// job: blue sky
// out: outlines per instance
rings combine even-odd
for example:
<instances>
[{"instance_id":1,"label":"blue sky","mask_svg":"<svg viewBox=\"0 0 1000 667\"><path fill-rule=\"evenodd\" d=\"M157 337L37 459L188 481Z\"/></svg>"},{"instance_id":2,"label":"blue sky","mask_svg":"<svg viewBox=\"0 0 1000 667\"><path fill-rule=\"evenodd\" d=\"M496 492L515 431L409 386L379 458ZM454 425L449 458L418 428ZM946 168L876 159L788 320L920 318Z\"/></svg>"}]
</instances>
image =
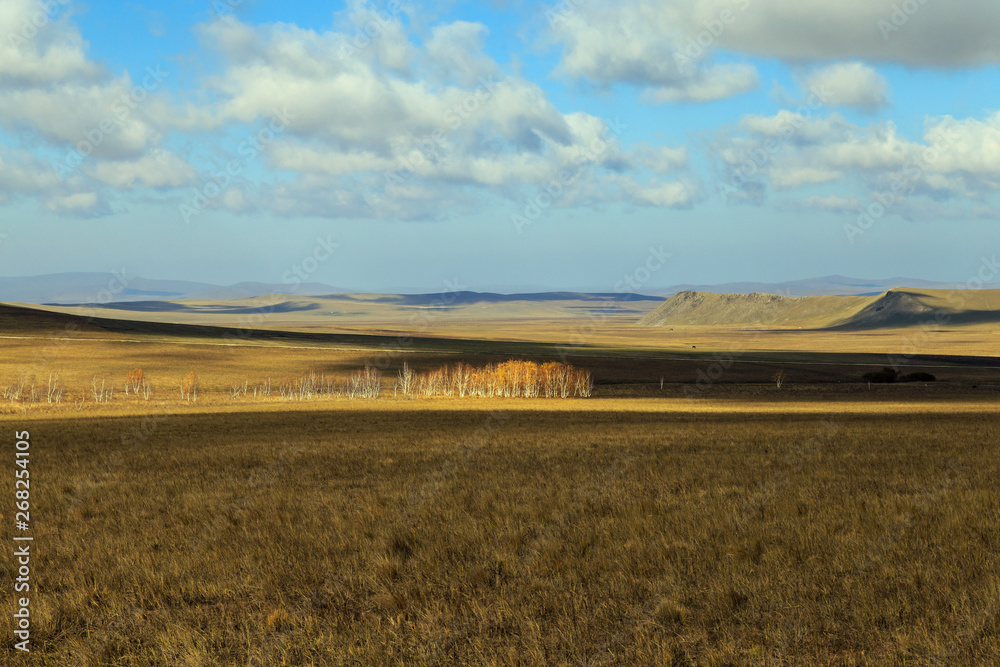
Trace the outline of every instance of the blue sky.
<instances>
[{"instance_id":1,"label":"blue sky","mask_svg":"<svg viewBox=\"0 0 1000 667\"><path fill-rule=\"evenodd\" d=\"M848 0L838 3L784 0L627 0L615 4L575 0L540 5L523 2L325 3L219 0L148 2L5 0L0 11L0 276L121 269L150 278L182 278L228 284L248 279L276 283L323 239L340 245L309 279L353 290L428 291L457 283L468 289L581 289L609 291L657 249L672 256L642 287L749 280L779 281L830 274L966 281L996 252L1000 158L998 91L1000 4L984 0L949 3Z\"/></svg>"}]
</instances>

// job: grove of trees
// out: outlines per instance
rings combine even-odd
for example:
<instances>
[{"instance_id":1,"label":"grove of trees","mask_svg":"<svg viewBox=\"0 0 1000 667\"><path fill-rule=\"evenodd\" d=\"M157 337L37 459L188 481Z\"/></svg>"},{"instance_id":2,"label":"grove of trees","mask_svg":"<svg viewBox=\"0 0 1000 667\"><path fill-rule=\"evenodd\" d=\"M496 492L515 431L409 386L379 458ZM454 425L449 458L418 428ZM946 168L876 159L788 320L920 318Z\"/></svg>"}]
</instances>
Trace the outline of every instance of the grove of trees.
<instances>
[{"instance_id":1,"label":"grove of trees","mask_svg":"<svg viewBox=\"0 0 1000 667\"><path fill-rule=\"evenodd\" d=\"M404 363L392 383L393 396L409 398L441 396L448 397L549 398L590 397L594 386L591 372L560 362L537 363L532 361L510 360L478 367L462 362L419 373ZM366 366L342 379L312 371L273 383L270 379L253 385L247 380L230 385L227 392L233 400L250 396L257 400L306 400L335 398L376 399L383 394L383 376L377 368ZM85 390L75 395L67 391L58 373L52 372L40 381L33 375L20 374L13 384L0 384L0 398L25 409L43 400L53 404L61 403L65 394L79 410L88 400L100 404L115 402L116 395L148 401L153 397L153 386L147 374L139 367L127 372L122 385L106 377L95 375ZM192 371L183 376L178 386L181 400L194 403L203 389L197 374Z\"/></svg>"},{"instance_id":2,"label":"grove of trees","mask_svg":"<svg viewBox=\"0 0 1000 667\"><path fill-rule=\"evenodd\" d=\"M592 394L593 380L590 372L559 362L538 363L529 361L511 360L476 368L461 362L421 374L414 374L405 362L396 383L396 389L405 397L423 396L524 397L566 398L571 396L588 397Z\"/></svg>"}]
</instances>

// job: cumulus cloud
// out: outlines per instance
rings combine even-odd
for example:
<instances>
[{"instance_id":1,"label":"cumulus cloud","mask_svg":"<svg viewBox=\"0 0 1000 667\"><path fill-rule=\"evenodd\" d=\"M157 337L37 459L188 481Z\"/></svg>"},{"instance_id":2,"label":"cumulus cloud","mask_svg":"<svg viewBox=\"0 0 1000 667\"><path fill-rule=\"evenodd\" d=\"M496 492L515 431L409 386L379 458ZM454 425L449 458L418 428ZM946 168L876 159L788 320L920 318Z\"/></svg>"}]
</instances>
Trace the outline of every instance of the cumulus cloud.
<instances>
[{"instance_id":1,"label":"cumulus cloud","mask_svg":"<svg viewBox=\"0 0 1000 667\"><path fill-rule=\"evenodd\" d=\"M457 21L453 23L434 27L425 47L426 56L431 74L436 74L439 80L445 82L456 82L465 86L475 85L481 78L499 75L496 63L483 52L488 30L484 24L464 21Z\"/></svg>"},{"instance_id":2,"label":"cumulus cloud","mask_svg":"<svg viewBox=\"0 0 1000 667\"><path fill-rule=\"evenodd\" d=\"M216 124L262 124L281 110L281 132L261 152L269 168L287 173L288 179L262 190L261 207L286 215L433 217L445 210L474 210L484 196L515 200L566 171L592 171L619 200L646 205L683 206L690 202L692 186L664 175L687 167L688 153L682 148L642 145L630 150L622 143L621 130L590 114L560 112L539 86L518 76L502 74L499 66L484 53L485 25L462 21L435 26L420 46L395 46L408 52L406 67L378 53L380 34L367 43L355 41L346 27L319 33L289 25L249 27L230 15L200 29L219 50L227 67L211 81L218 103L206 118L206 130ZM557 205L570 205L585 178L575 178L564 189ZM398 17L383 15L379 29L388 35L401 31Z\"/></svg>"},{"instance_id":3,"label":"cumulus cloud","mask_svg":"<svg viewBox=\"0 0 1000 667\"><path fill-rule=\"evenodd\" d=\"M50 84L70 78L95 79L100 73L100 68L86 58L86 45L77 29L69 20L67 6L57 3L45 6L35 0L5 0L0 5L0 55L0 83L8 93L14 87Z\"/></svg>"},{"instance_id":4,"label":"cumulus cloud","mask_svg":"<svg viewBox=\"0 0 1000 667\"><path fill-rule=\"evenodd\" d=\"M831 106L844 106L853 107L869 113L874 112L889 104L888 82L871 67L857 62L831 65L813 72L805 79L805 87L810 90L822 91L825 103Z\"/></svg>"},{"instance_id":5,"label":"cumulus cloud","mask_svg":"<svg viewBox=\"0 0 1000 667\"><path fill-rule=\"evenodd\" d=\"M751 65L715 65L703 68L694 77L675 84L652 87L644 91L643 99L655 103L678 102L708 102L723 99L754 90L759 87L759 76L755 67Z\"/></svg>"},{"instance_id":6,"label":"cumulus cloud","mask_svg":"<svg viewBox=\"0 0 1000 667\"><path fill-rule=\"evenodd\" d=\"M800 187L804 185L827 183L838 180L843 176L842 172L833 169L799 165L801 166L777 166L770 170L770 181L772 186L777 189L787 189Z\"/></svg>"},{"instance_id":7,"label":"cumulus cloud","mask_svg":"<svg viewBox=\"0 0 1000 667\"><path fill-rule=\"evenodd\" d=\"M56 3L47 6L28 0L11 0L0 7L0 33L9 35L0 42L0 81L4 86L4 94L0 98L0 125L21 133L35 134L45 141L71 151L82 145L87 156L115 158L137 157L160 141L162 133L149 114L154 108L162 115L163 100L154 100L170 74L157 65L133 76L128 72L116 77L87 59L86 46L74 24L68 20L66 6Z\"/></svg>"},{"instance_id":8,"label":"cumulus cloud","mask_svg":"<svg viewBox=\"0 0 1000 667\"><path fill-rule=\"evenodd\" d=\"M750 65L711 65L712 56L719 52L784 60L791 63L855 60L935 67L963 67L1000 63L1000 42L994 37L1000 20L1000 5L993 0L964 0L958 8L955 3L889 0L687 0L624 0L614 3L557 3L549 10L549 39L562 48L561 73L605 85L628 82L645 88L647 101L707 101L741 93L753 87L755 78ZM850 65L824 74L840 87L841 103L870 110L885 104L878 76ZM852 95L847 87L853 81L863 85L863 94Z\"/></svg>"},{"instance_id":9,"label":"cumulus cloud","mask_svg":"<svg viewBox=\"0 0 1000 667\"><path fill-rule=\"evenodd\" d=\"M785 111L771 116L744 116L733 135L717 138L711 145L722 174L717 188L728 201L762 204L768 189L788 190L828 183L840 183L846 188L856 188L894 203L894 212L913 217L921 205L925 211L937 210L946 218L958 210L968 217L967 206L958 206L953 202L965 199L978 200L980 209L992 211L987 200L1000 190L1000 112L985 119L928 118L921 139L904 138L892 122L856 126L836 114L824 119ZM806 198L805 205L833 211L845 203L840 197Z\"/></svg>"},{"instance_id":10,"label":"cumulus cloud","mask_svg":"<svg viewBox=\"0 0 1000 667\"><path fill-rule=\"evenodd\" d=\"M62 213L84 213L93 211L98 208L100 202L96 192L82 192L64 196L56 196L49 198L45 205L52 211Z\"/></svg>"},{"instance_id":11,"label":"cumulus cloud","mask_svg":"<svg viewBox=\"0 0 1000 667\"><path fill-rule=\"evenodd\" d=\"M175 154L161 149L155 149L135 160L99 161L85 170L97 180L121 189L128 189L140 186L145 187L178 187L191 184L195 181L196 171L189 163Z\"/></svg>"},{"instance_id":12,"label":"cumulus cloud","mask_svg":"<svg viewBox=\"0 0 1000 667\"><path fill-rule=\"evenodd\" d=\"M233 12L198 26L204 50L218 66L194 91L167 91L171 69L115 73L87 58L87 47L66 8L44 18L32 39L0 42L0 126L64 164L75 155L76 163L58 173L32 154L0 153L0 196L31 196L61 215L95 215L108 212L108 194L198 186L235 161L241 171L209 206L239 212L262 210L289 216L427 218L499 204L516 206L544 188L556 192L552 206L628 205L679 208L691 206L703 196L699 179L689 172L700 156L681 146L652 145L617 120L559 108L544 88L497 63L487 52L488 28L481 23L458 20L425 27L391 3L387 10L354 0L324 29L309 29L285 23L247 25ZM921 138L906 137L892 121L857 125L831 109L840 106L874 113L890 104L890 85L869 62L945 67L997 62L1000 48L980 25L997 25L1000 6L970 0L961 13L930 2L893 19L895 0L847 0L836 4L783 0L624 0L620 3L565 3L551 15L550 36L561 49L560 73L602 87L634 85L647 103L697 103L724 99L759 87L759 73L744 57L778 57L792 63L802 88L819 92L821 104L744 117L709 143L710 155L735 201L762 203L771 191L806 191L799 204L816 210L844 210L867 194L898 186L904 197L934 201L942 216L962 214L953 200L968 197L985 216L993 209L986 200L1000 189L1000 114L982 118L930 118ZM32 0L11 0L0 7L0 34L16 34L38 11ZM205 147L207 155L196 166L185 157L184 144ZM818 186L846 188L838 195L815 195Z\"/></svg>"},{"instance_id":13,"label":"cumulus cloud","mask_svg":"<svg viewBox=\"0 0 1000 667\"><path fill-rule=\"evenodd\" d=\"M0 76L0 127L16 134L22 141L45 150L50 164L0 163L0 188L17 193L33 193L53 212L69 215L101 215L111 212L100 192L106 186L123 190L139 187L176 187L190 182L195 170L177 155L160 148L171 129L187 120L191 107L178 114L164 92L171 73L158 64L141 71L116 74L89 59L86 44L72 19L73 3L40 3L33 0L9 0L0 7Z\"/></svg>"},{"instance_id":14,"label":"cumulus cloud","mask_svg":"<svg viewBox=\"0 0 1000 667\"><path fill-rule=\"evenodd\" d=\"M0 194L31 194L53 189L60 186L59 178L49 166L28 153L22 152L4 151L0 156Z\"/></svg>"},{"instance_id":15,"label":"cumulus cloud","mask_svg":"<svg viewBox=\"0 0 1000 667\"><path fill-rule=\"evenodd\" d=\"M726 9L725 22L719 17L719 27L712 31L692 24L690 3L666 2L662 3L633 1L609 6L602 3L592 3L551 11L551 39L563 47L563 56L559 71L569 76L587 79L604 86L623 83L639 86L646 100L654 103L673 102L703 102L722 99L755 89L760 84L756 69L751 64L712 64L708 57L711 45L736 19L739 10Z\"/></svg>"}]
</instances>

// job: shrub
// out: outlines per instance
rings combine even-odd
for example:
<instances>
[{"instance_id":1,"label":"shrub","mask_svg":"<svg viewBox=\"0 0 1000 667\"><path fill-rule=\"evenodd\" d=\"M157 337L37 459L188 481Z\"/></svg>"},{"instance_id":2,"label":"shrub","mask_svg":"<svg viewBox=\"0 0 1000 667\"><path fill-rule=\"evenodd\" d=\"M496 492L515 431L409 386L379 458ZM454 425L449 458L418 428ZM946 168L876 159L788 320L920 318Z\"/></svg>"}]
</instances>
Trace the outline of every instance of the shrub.
<instances>
[{"instance_id":1,"label":"shrub","mask_svg":"<svg viewBox=\"0 0 1000 667\"><path fill-rule=\"evenodd\" d=\"M880 371L875 371L864 374L863 379L871 383L892 383L897 381L898 377L898 372L891 368L885 367Z\"/></svg>"}]
</instances>

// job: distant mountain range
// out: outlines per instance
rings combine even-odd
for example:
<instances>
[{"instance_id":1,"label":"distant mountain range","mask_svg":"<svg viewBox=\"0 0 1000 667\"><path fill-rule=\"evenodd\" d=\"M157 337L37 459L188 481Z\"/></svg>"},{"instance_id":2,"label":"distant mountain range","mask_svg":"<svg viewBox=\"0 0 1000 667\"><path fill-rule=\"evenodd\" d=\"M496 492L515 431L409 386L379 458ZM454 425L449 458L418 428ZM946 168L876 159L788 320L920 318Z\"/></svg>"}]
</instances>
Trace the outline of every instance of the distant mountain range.
<instances>
[{"instance_id":1,"label":"distant mountain range","mask_svg":"<svg viewBox=\"0 0 1000 667\"><path fill-rule=\"evenodd\" d=\"M81 272L52 274L30 277L0 277L0 301L45 304L113 303L137 301L169 301L183 299L214 300L222 301L254 297L264 294L314 295L344 292L339 288L319 283L303 283L296 285L243 282L228 286L188 281L147 279L127 274Z\"/></svg>"},{"instance_id":2,"label":"distant mountain range","mask_svg":"<svg viewBox=\"0 0 1000 667\"><path fill-rule=\"evenodd\" d=\"M208 301L226 301L250 298L266 294L313 296L352 293L345 289L320 283L282 284L243 282L227 286L191 281L149 279L135 276L110 273L81 272L53 274L30 277L0 277L0 302L15 302L41 304L72 304L191 300ZM880 294L891 288L904 287L923 289L953 289L963 285L899 277L880 280L858 279L834 275L824 277L778 283L742 282L713 285L678 285L668 288L642 290L644 294L661 298L688 291L736 294L764 293L788 296L870 296ZM514 294L469 291L457 293L455 297L464 302L476 301L495 302L526 300L556 300L579 297L583 292L562 292L540 288L538 292ZM612 296L605 291L586 291L589 295ZM428 295L410 295L418 302ZM996 289L1000 285L986 285Z\"/></svg>"}]
</instances>

